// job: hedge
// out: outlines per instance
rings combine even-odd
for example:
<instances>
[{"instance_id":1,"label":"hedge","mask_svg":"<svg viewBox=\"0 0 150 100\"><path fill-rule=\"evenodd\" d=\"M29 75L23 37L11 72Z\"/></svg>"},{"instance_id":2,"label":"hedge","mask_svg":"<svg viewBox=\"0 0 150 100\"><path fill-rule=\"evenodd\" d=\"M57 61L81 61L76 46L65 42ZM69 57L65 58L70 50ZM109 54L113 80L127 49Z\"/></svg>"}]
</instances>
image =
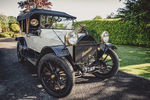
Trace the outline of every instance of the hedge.
<instances>
[{"instance_id":1,"label":"hedge","mask_svg":"<svg viewBox=\"0 0 150 100\"><path fill-rule=\"evenodd\" d=\"M147 27L143 25L135 25L129 21L113 20L108 20L104 19L106 20L98 20L82 21L78 23L83 24L85 24L88 30L90 35L92 35L97 41L99 38L99 36L102 32L107 30L110 34L110 42L115 44L132 45L143 46L150 47L150 31L149 27Z\"/></svg>"}]
</instances>

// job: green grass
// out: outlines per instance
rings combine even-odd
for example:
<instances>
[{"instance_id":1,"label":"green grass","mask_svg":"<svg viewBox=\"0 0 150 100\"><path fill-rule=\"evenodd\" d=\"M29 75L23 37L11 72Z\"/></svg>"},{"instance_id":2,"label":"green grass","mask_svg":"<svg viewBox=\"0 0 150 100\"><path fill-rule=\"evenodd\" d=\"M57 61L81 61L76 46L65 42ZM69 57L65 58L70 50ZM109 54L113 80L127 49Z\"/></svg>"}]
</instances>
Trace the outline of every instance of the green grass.
<instances>
[{"instance_id":1,"label":"green grass","mask_svg":"<svg viewBox=\"0 0 150 100\"><path fill-rule=\"evenodd\" d=\"M126 46L118 45L117 48L118 46L118 50L116 51L119 57L120 63L120 70L122 70L126 72L138 75L146 78L150 78L150 48L145 48L133 46Z\"/></svg>"}]
</instances>

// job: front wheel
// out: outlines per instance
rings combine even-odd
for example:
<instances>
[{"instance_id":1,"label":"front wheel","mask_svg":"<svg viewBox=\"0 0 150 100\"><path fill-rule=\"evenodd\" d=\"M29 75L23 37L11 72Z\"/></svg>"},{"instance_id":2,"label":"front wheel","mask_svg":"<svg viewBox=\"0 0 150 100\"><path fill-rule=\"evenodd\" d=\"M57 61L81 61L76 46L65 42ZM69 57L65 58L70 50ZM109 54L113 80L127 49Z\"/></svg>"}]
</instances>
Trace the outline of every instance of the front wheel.
<instances>
[{"instance_id":1,"label":"front wheel","mask_svg":"<svg viewBox=\"0 0 150 100\"><path fill-rule=\"evenodd\" d=\"M102 59L101 57L96 67L98 67L98 70L92 74L96 75L95 76L103 79L112 77L113 76L118 72L119 64L120 66L119 60L117 55L113 50L109 49L108 49L106 53L102 56Z\"/></svg>"},{"instance_id":2,"label":"front wheel","mask_svg":"<svg viewBox=\"0 0 150 100\"><path fill-rule=\"evenodd\" d=\"M52 54L46 54L46 55L42 57L38 64L38 75L42 83L43 87L46 91L46 92L55 97L58 97L59 98L67 96L71 91L74 84L74 76L73 72L70 67L72 66L68 66L68 65L64 59L63 61L63 59L56 56Z\"/></svg>"},{"instance_id":3,"label":"front wheel","mask_svg":"<svg viewBox=\"0 0 150 100\"><path fill-rule=\"evenodd\" d=\"M23 63L24 61L23 52L22 47L23 49L23 45L19 40L17 43L17 53L18 61L19 63Z\"/></svg>"}]
</instances>

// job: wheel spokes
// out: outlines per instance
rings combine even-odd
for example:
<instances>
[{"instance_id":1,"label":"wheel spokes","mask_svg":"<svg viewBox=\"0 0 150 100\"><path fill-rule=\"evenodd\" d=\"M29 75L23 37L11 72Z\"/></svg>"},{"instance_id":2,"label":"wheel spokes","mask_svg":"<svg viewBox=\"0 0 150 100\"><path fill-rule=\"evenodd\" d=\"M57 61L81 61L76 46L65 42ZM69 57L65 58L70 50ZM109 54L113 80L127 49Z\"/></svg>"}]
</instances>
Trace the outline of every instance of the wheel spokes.
<instances>
[{"instance_id":1,"label":"wheel spokes","mask_svg":"<svg viewBox=\"0 0 150 100\"><path fill-rule=\"evenodd\" d=\"M101 60L100 59L101 63L101 64L100 68L98 72L102 74L104 74L108 73L112 70L114 63L112 57L108 54L104 54Z\"/></svg>"},{"instance_id":2,"label":"wheel spokes","mask_svg":"<svg viewBox=\"0 0 150 100\"><path fill-rule=\"evenodd\" d=\"M42 74L43 79L47 87L54 91L59 91L66 87L66 83L67 77L65 76L67 76L64 70L58 66L57 65L56 63L50 63L49 61L45 63L44 68ZM56 66L58 67L54 67L54 65Z\"/></svg>"},{"instance_id":3,"label":"wheel spokes","mask_svg":"<svg viewBox=\"0 0 150 100\"><path fill-rule=\"evenodd\" d=\"M107 59L108 55L107 53L107 56L102 60L105 61Z\"/></svg>"},{"instance_id":4,"label":"wheel spokes","mask_svg":"<svg viewBox=\"0 0 150 100\"><path fill-rule=\"evenodd\" d=\"M105 63L112 61L112 59L105 61Z\"/></svg>"},{"instance_id":5,"label":"wheel spokes","mask_svg":"<svg viewBox=\"0 0 150 100\"><path fill-rule=\"evenodd\" d=\"M52 63L48 62L48 65L51 71L52 71L53 73L54 69L51 64Z\"/></svg>"}]
</instances>

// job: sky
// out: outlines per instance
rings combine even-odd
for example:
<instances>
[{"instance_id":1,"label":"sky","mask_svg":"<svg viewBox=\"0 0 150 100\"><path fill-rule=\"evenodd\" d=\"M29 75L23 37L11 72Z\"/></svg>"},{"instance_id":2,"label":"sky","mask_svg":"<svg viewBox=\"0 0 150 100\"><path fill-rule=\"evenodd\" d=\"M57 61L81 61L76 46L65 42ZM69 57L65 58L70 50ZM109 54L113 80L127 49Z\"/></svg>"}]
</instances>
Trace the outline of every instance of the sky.
<instances>
[{"instance_id":1,"label":"sky","mask_svg":"<svg viewBox=\"0 0 150 100\"><path fill-rule=\"evenodd\" d=\"M52 5L52 10L61 11L62 11L77 17L78 20L88 20L92 19L96 16L100 16L104 18L106 18L109 14L113 12L116 13L116 12L118 8L122 8L126 5L124 5L122 0L122 2L119 2L119 0L48 0L52 2L53 6ZM21 10L21 9L18 8L18 6L17 2L22 0L0 0L0 14L3 14L9 16L13 16L17 17L17 16Z\"/></svg>"}]
</instances>

